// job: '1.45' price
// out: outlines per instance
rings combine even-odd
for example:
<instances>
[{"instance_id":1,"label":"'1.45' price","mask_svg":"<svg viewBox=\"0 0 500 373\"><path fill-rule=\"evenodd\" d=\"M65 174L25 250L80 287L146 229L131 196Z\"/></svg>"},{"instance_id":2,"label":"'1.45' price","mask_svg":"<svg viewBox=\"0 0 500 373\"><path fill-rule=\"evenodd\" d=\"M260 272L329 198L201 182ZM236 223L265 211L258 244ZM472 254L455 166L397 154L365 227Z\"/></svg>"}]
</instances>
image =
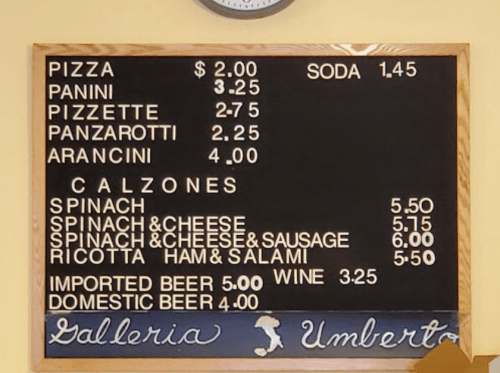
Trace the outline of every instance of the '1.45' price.
<instances>
[{"instance_id":1,"label":"'1.45' price","mask_svg":"<svg viewBox=\"0 0 500 373\"><path fill-rule=\"evenodd\" d=\"M381 67L381 73L383 77L390 79L394 77L400 77L406 76L412 78L417 75L416 61L407 61L405 65L403 62L399 61L392 67L388 65L386 61L385 61L378 65Z\"/></svg>"}]
</instances>

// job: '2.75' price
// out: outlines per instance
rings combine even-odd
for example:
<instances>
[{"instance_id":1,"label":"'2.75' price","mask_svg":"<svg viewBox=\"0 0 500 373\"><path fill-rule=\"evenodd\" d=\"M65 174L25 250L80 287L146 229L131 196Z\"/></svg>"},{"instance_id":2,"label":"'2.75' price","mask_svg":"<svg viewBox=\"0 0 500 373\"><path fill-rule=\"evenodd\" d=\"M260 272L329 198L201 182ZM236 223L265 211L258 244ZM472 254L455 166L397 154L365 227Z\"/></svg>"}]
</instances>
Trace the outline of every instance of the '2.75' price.
<instances>
[{"instance_id":1,"label":"'2.75' price","mask_svg":"<svg viewBox=\"0 0 500 373\"><path fill-rule=\"evenodd\" d=\"M233 102L229 105L224 102L216 102L216 118L225 118L229 117L238 118L241 110L244 105L244 102ZM249 102L247 113L249 117L253 118L257 118L260 113L258 106L258 102Z\"/></svg>"}]
</instances>

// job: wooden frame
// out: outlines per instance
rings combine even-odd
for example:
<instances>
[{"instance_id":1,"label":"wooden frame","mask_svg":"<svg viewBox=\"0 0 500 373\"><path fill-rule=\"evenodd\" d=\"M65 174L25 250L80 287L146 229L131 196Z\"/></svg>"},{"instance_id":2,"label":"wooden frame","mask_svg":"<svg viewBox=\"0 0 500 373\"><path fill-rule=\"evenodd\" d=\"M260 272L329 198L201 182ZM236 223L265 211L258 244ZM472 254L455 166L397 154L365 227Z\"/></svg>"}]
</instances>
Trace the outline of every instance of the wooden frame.
<instances>
[{"instance_id":1,"label":"wooden frame","mask_svg":"<svg viewBox=\"0 0 500 373\"><path fill-rule=\"evenodd\" d=\"M346 44L338 45L111 45L38 44L33 46L33 113L32 180L32 313L31 318L32 366L35 371L238 371L345 370L408 370L417 363L419 359L183 359L179 358L171 359L158 358L150 359L137 358L121 359L114 358L96 359L50 359L44 357L44 315L45 263L45 160L45 103L45 56L191 56L261 56L265 55L280 56L457 56L457 152L458 238L460 346L467 356L471 359L471 302L470 219L469 144L469 46L465 44L417 44L401 45L379 44L355 45Z\"/></svg>"}]
</instances>

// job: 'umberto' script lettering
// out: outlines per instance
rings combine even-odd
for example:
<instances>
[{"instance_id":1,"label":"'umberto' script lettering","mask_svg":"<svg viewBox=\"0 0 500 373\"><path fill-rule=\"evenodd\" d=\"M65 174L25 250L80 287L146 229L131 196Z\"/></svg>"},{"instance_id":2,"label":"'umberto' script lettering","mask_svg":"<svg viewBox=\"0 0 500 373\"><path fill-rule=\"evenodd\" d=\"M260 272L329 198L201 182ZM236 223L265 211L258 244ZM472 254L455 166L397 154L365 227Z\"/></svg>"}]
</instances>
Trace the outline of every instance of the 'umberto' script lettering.
<instances>
[{"instance_id":1,"label":"'umberto' script lettering","mask_svg":"<svg viewBox=\"0 0 500 373\"><path fill-rule=\"evenodd\" d=\"M407 341L410 347L415 348L423 347L429 349L433 348L447 338L456 343L459 337L455 334L450 332L445 332L449 325L440 325L439 321L434 319L427 324L421 327L422 336L418 335L421 331L417 330L409 330L405 327L399 336L392 331L378 332L374 333L376 326L376 319L372 317L368 319L360 333L356 332L350 332L334 333L327 336L324 331L325 321L322 321L317 328L312 320L303 320L302 327L305 331L301 341L303 347L310 349L318 348L323 349L329 346L334 347L340 346L345 347L349 344L351 348L370 348L375 346L378 340L378 346L387 349L392 349L397 347ZM314 340L314 333L316 337Z\"/></svg>"}]
</instances>

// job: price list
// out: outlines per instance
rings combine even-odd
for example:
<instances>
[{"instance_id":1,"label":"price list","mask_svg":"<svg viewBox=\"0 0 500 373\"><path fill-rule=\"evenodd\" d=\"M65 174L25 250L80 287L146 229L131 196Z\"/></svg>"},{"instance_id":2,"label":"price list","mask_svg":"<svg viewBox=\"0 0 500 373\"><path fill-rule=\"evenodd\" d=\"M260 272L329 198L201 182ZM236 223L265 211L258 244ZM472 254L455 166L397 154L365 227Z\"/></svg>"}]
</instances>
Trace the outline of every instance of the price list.
<instances>
[{"instance_id":1,"label":"price list","mask_svg":"<svg viewBox=\"0 0 500 373\"><path fill-rule=\"evenodd\" d=\"M457 72L455 56L299 57L234 56L144 57L48 56L45 64L45 145L46 189L45 281L46 345L47 357L91 357L97 350L112 358L126 351L134 357L216 357L359 356L372 347L394 356L417 356L446 338L458 341L457 168ZM330 328L333 316L358 323L352 340ZM231 337L238 327L262 337L262 342L237 349L242 337ZM399 325L393 326L390 314L400 315ZM286 340L298 334L296 347ZM346 346L350 352L335 352Z\"/></svg>"}]
</instances>

